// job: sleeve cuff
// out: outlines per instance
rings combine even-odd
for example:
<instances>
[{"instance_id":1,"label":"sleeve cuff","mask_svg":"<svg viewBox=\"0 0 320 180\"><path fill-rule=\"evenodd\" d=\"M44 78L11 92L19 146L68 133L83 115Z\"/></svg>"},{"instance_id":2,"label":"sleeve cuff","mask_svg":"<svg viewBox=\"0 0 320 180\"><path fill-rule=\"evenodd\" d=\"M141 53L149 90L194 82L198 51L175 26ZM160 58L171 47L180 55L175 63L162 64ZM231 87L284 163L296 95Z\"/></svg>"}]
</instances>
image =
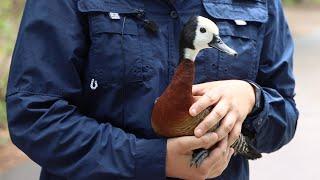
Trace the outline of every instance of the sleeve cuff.
<instances>
[{"instance_id":1,"label":"sleeve cuff","mask_svg":"<svg viewBox=\"0 0 320 180\"><path fill-rule=\"evenodd\" d=\"M166 148L167 140L165 139L158 139L148 140L144 139L142 140L137 140L136 147L137 149L135 158L136 160L136 179L166 179Z\"/></svg>"},{"instance_id":2,"label":"sleeve cuff","mask_svg":"<svg viewBox=\"0 0 320 180\"><path fill-rule=\"evenodd\" d=\"M255 133L260 132L260 131L264 124L267 119L268 114L270 106L268 102L268 96L263 89L264 88L261 88L263 103L263 107L260 112L252 116L248 116L244 123L244 127L248 129L249 131L253 131Z\"/></svg>"}]
</instances>

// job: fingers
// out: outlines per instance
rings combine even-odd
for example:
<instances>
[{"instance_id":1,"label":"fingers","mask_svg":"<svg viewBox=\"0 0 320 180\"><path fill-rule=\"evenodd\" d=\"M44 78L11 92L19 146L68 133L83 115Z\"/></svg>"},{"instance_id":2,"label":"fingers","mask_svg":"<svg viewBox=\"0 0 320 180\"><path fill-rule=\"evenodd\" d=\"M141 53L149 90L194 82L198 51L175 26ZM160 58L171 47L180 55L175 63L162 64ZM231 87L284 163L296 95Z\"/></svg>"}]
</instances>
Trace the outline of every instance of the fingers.
<instances>
[{"instance_id":1,"label":"fingers","mask_svg":"<svg viewBox=\"0 0 320 180\"><path fill-rule=\"evenodd\" d=\"M207 83L202 83L204 84L193 85L192 90L192 94L195 96L202 96L204 95L207 88L205 87L207 87Z\"/></svg>"},{"instance_id":2,"label":"fingers","mask_svg":"<svg viewBox=\"0 0 320 180\"><path fill-rule=\"evenodd\" d=\"M230 162L231 158L234 153L235 150L232 148L231 147L228 155L227 160L228 163L227 164Z\"/></svg>"},{"instance_id":3,"label":"fingers","mask_svg":"<svg viewBox=\"0 0 320 180\"><path fill-rule=\"evenodd\" d=\"M237 120L237 116L233 113L231 112L227 114L221 122L218 128L215 132L218 134L219 140L220 140L226 137L231 132L234 127L235 124Z\"/></svg>"},{"instance_id":4,"label":"fingers","mask_svg":"<svg viewBox=\"0 0 320 180\"><path fill-rule=\"evenodd\" d=\"M229 148L228 145L228 138L225 138L221 141L220 141L216 148L210 153L209 157L204 160L199 169L198 169L204 178L202 179L205 179L209 177L212 178L219 176L224 170L227 166L231 157L233 152L234 152L233 149Z\"/></svg>"},{"instance_id":5,"label":"fingers","mask_svg":"<svg viewBox=\"0 0 320 180\"><path fill-rule=\"evenodd\" d=\"M230 133L229 136L229 147L235 143L239 138L241 132L242 126L242 124L240 123L236 123L234 127Z\"/></svg>"},{"instance_id":6,"label":"fingers","mask_svg":"<svg viewBox=\"0 0 320 180\"><path fill-rule=\"evenodd\" d=\"M188 136L179 138L180 140L179 146L183 149L187 151L193 150L201 148L208 148L212 146L218 141L218 137L216 133L209 133L199 138L198 138L194 136Z\"/></svg>"},{"instance_id":7,"label":"fingers","mask_svg":"<svg viewBox=\"0 0 320 180\"><path fill-rule=\"evenodd\" d=\"M193 96L193 103L194 103L199 100L202 96Z\"/></svg>"},{"instance_id":8,"label":"fingers","mask_svg":"<svg viewBox=\"0 0 320 180\"><path fill-rule=\"evenodd\" d=\"M229 139L225 138L223 140L219 142L218 146L211 152L209 156L203 163L204 166L210 166L210 167L221 160L221 158L225 157L227 153L228 147L228 140Z\"/></svg>"},{"instance_id":9,"label":"fingers","mask_svg":"<svg viewBox=\"0 0 320 180\"><path fill-rule=\"evenodd\" d=\"M205 109L212 105L217 103L218 102L220 98L220 94L219 92L215 90L211 90L206 93L197 101L190 107L189 112L191 116L195 116L201 112Z\"/></svg>"},{"instance_id":10,"label":"fingers","mask_svg":"<svg viewBox=\"0 0 320 180\"><path fill-rule=\"evenodd\" d=\"M221 169L225 169L227 166L234 152L234 149L232 148L227 147L226 153L224 155L220 163L220 166L223 168Z\"/></svg>"},{"instance_id":11,"label":"fingers","mask_svg":"<svg viewBox=\"0 0 320 180\"><path fill-rule=\"evenodd\" d=\"M219 162L218 162L213 165L209 174L207 177L208 178L214 178L220 176L228 166L229 163L231 159L234 152L234 149L232 148L228 148L226 155L222 158L221 158Z\"/></svg>"},{"instance_id":12,"label":"fingers","mask_svg":"<svg viewBox=\"0 0 320 180\"><path fill-rule=\"evenodd\" d=\"M229 110L229 107L225 101L220 101L214 108L208 116L196 127L194 133L196 137L201 137L217 124L223 117L225 117Z\"/></svg>"}]
</instances>

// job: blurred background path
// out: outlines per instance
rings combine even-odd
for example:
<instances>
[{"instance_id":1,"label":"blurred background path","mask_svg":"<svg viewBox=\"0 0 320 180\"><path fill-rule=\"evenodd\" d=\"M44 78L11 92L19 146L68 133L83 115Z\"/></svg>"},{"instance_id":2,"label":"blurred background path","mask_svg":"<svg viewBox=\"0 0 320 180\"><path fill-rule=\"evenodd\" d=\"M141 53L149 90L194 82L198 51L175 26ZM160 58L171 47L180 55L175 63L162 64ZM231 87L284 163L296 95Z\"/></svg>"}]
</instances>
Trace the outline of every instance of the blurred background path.
<instances>
[{"instance_id":1,"label":"blurred background path","mask_svg":"<svg viewBox=\"0 0 320 180\"><path fill-rule=\"evenodd\" d=\"M256 161L250 163L250 172L252 180L267 180L271 179L278 180L301 180L299 179L313 180L320 179L318 174L320 159L317 153L320 153L319 134L320 121L318 115L320 104L320 72L320 50L317 49L320 48L320 8L312 7L298 7L294 8L286 8L286 12L290 26L293 32L296 46L295 63L295 73L297 81L297 94L296 99L300 112L300 118L296 135L292 142L277 152L268 155L264 155L263 159ZM0 180L18 180L22 179L29 180L35 180L39 178L40 168L20 152L10 143L1 149L1 138L8 135L2 135L0 130Z\"/></svg>"},{"instance_id":2,"label":"blurred background path","mask_svg":"<svg viewBox=\"0 0 320 180\"><path fill-rule=\"evenodd\" d=\"M315 12L301 11L288 11L288 17L296 34L295 38L296 50L294 68L295 66L295 74L297 82L297 92L296 101L300 112L300 116L296 133L296 135L292 142L277 152L268 155L264 155L263 159L250 163L251 177L252 180L309 180L316 180L320 179L319 173L320 167L319 165L320 161L319 152L320 154L320 128L320 120L319 116L320 102L320 32L320 10L316 10ZM308 21L309 13L312 14L314 13L313 17Z\"/></svg>"}]
</instances>

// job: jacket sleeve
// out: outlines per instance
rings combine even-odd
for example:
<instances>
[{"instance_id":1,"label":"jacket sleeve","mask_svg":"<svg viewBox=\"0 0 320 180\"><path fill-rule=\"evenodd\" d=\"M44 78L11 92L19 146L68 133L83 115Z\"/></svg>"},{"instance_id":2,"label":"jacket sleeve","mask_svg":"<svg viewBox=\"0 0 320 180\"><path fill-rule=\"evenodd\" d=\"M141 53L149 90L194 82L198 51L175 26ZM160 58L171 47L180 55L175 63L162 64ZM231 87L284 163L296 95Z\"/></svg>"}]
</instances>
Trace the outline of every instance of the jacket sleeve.
<instances>
[{"instance_id":1,"label":"jacket sleeve","mask_svg":"<svg viewBox=\"0 0 320 180\"><path fill-rule=\"evenodd\" d=\"M259 69L256 83L262 87L262 97L264 104L263 110L256 117L250 117L245 121L245 125L249 126L255 135L254 142L257 149L261 152L269 153L277 150L289 142L293 137L295 133L298 116L298 113L294 99L295 93L295 82L293 74L293 58L294 44L285 18L280 0L268 0L269 12L269 20L267 24L265 24L265 33Z\"/></svg>"},{"instance_id":2,"label":"jacket sleeve","mask_svg":"<svg viewBox=\"0 0 320 180\"><path fill-rule=\"evenodd\" d=\"M6 100L7 102L8 119L10 132L13 142L33 160L50 173L68 179L112 179L116 178L153 179L165 179L166 139L139 139L135 135L126 133L121 129L114 127L109 123L102 124L91 118L84 115L79 110L82 94L81 72L83 61L86 61L89 41L87 36L86 19L78 13L75 0L28 0L25 9L13 57L10 73Z\"/></svg>"}]
</instances>

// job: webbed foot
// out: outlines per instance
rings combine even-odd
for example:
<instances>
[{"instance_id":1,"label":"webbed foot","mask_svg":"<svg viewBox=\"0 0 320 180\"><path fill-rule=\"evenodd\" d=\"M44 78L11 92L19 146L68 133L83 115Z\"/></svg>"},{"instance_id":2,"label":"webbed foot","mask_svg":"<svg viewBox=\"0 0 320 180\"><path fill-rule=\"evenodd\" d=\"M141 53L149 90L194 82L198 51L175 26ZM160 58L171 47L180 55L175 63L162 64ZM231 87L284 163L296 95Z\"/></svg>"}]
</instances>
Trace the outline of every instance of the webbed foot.
<instances>
[{"instance_id":1,"label":"webbed foot","mask_svg":"<svg viewBox=\"0 0 320 180\"><path fill-rule=\"evenodd\" d=\"M210 152L210 150L204 149L196 149L198 150L194 150L192 156L191 162L190 163L190 167L195 166L196 168L200 167L200 166L205 159L209 156Z\"/></svg>"}]
</instances>

